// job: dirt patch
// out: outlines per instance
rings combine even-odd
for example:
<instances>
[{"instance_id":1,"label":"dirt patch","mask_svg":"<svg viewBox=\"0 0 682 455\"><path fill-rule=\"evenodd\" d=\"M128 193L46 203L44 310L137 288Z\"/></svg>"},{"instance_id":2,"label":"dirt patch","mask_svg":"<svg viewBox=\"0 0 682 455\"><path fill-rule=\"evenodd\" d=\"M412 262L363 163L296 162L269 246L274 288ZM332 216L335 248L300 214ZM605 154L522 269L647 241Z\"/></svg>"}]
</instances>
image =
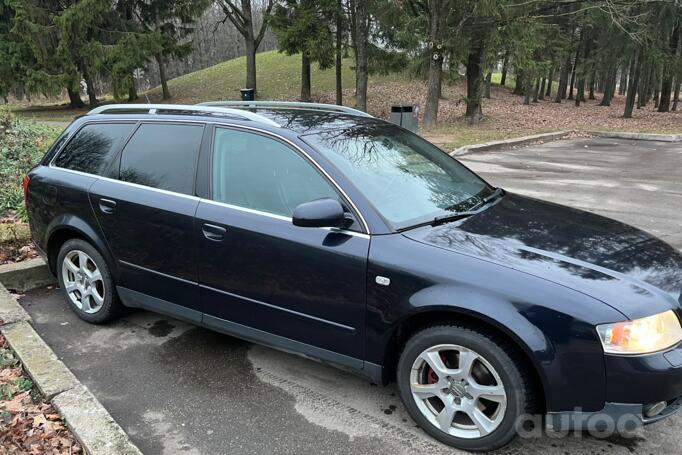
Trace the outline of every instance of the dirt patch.
<instances>
[{"instance_id":1,"label":"dirt patch","mask_svg":"<svg viewBox=\"0 0 682 455\"><path fill-rule=\"evenodd\" d=\"M14 263L34 258L38 256L37 251L30 237L30 230L28 224L20 222L13 216L0 218L0 264Z\"/></svg>"}]
</instances>

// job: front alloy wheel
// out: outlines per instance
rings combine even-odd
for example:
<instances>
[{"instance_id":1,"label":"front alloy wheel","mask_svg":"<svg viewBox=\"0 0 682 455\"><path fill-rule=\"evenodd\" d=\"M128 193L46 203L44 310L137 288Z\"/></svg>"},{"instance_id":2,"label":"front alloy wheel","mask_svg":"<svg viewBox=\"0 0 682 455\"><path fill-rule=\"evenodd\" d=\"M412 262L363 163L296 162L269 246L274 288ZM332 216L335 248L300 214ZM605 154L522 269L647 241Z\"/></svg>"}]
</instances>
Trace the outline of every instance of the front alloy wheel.
<instances>
[{"instance_id":1,"label":"front alloy wheel","mask_svg":"<svg viewBox=\"0 0 682 455\"><path fill-rule=\"evenodd\" d=\"M507 395L499 375L489 362L475 351L461 346L450 344L442 344L424 350L414 362L410 376L411 391L418 408L427 420L438 429L455 437L467 439L478 438L490 434L498 428L505 414L507 402Z\"/></svg>"},{"instance_id":2,"label":"front alloy wheel","mask_svg":"<svg viewBox=\"0 0 682 455\"><path fill-rule=\"evenodd\" d=\"M411 336L404 345L397 367L397 380L401 398L408 412L419 426L429 434L440 441L458 448L473 451L489 451L504 446L516 436L516 425L524 414L533 411L534 382L525 358L510 341L491 331L478 327L467 327L453 324L427 327Z\"/></svg>"}]
</instances>

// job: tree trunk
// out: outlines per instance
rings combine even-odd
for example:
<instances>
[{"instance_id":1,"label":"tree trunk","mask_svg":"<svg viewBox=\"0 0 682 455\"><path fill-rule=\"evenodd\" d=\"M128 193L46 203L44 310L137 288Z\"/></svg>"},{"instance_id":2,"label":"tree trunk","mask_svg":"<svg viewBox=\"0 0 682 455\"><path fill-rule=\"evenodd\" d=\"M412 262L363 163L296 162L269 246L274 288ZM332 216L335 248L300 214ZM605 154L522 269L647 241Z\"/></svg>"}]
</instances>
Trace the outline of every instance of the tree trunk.
<instances>
[{"instance_id":1,"label":"tree trunk","mask_svg":"<svg viewBox=\"0 0 682 455\"><path fill-rule=\"evenodd\" d=\"M568 72L564 64L561 68L559 81L558 88L555 98L555 103L561 103L563 96L562 96L565 89L566 83L568 76Z\"/></svg>"},{"instance_id":2,"label":"tree trunk","mask_svg":"<svg viewBox=\"0 0 682 455\"><path fill-rule=\"evenodd\" d=\"M597 73L593 70L591 74L589 86L589 98L590 100L594 100L596 99L595 94L596 74Z\"/></svg>"},{"instance_id":3,"label":"tree trunk","mask_svg":"<svg viewBox=\"0 0 682 455\"><path fill-rule=\"evenodd\" d=\"M509 58L509 50L505 51L502 69L500 85L505 87L507 77Z\"/></svg>"},{"instance_id":4,"label":"tree trunk","mask_svg":"<svg viewBox=\"0 0 682 455\"><path fill-rule=\"evenodd\" d=\"M575 58L575 62L573 63L573 67L571 70L571 83L569 86L568 95L568 99L571 100L573 99L573 90L575 87L575 74L578 68L578 55L576 55Z\"/></svg>"},{"instance_id":5,"label":"tree trunk","mask_svg":"<svg viewBox=\"0 0 682 455\"><path fill-rule=\"evenodd\" d=\"M357 77L358 59L357 36L357 4L355 0L348 0L349 20L350 47L353 51L353 56L355 61L356 75L355 96L357 99Z\"/></svg>"},{"instance_id":6,"label":"tree trunk","mask_svg":"<svg viewBox=\"0 0 682 455\"><path fill-rule=\"evenodd\" d=\"M254 94L257 90L256 65L256 49L255 40L253 36L246 35L245 38L246 66L246 81L245 88L254 90Z\"/></svg>"},{"instance_id":7,"label":"tree trunk","mask_svg":"<svg viewBox=\"0 0 682 455\"><path fill-rule=\"evenodd\" d=\"M165 101L171 98L171 95L168 87L165 69L165 62L162 53L157 53L155 57L158 66L159 72L159 77L161 82L162 90L162 96Z\"/></svg>"},{"instance_id":8,"label":"tree trunk","mask_svg":"<svg viewBox=\"0 0 682 455\"><path fill-rule=\"evenodd\" d=\"M575 98L575 104L578 108L580 105L581 101L584 101L585 79L584 77L580 77L578 81L577 92Z\"/></svg>"},{"instance_id":9,"label":"tree trunk","mask_svg":"<svg viewBox=\"0 0 682 455\"><path fill-rule=\"evenodd\" d=\"M74 108L82 108L84 107L84 103L82 100L78 91L74 91L71 87L67 87L67 92L70 100L69 107Z\"/></svg>"},{"instance_id":10,"label":"tree trunk","mask_svg":"<svg viewBox=\"0 0 682 455\"><path fill-rule=\"evenodd\" d=\"M671 110L673 111L677 111L678 103L680 95L680 91L681 85L680 76L678 76L675 83L675 90L673 98L673 102Z\"/></svg>"},{"instance_id":11,"label":"tree trunk","mask_svg":"<svg viewBox=\"0 0 682 455\"><path fill-rule=\"evenodd\" d=\"M466 68L467 90L467 95L466 100L467 104L465 116L468 120L470 125L475 126L479 125L482 114L481 99L481 92L483 73L483 63L485 47L485 43L483 33L479 33L479 35L471 39Z\"/></svg>"},{"instance_id":12,"label":"tree trunk","mask_svg":"<svg viewBox=\"0 0 682 455\"><path fill-rule=\"evenodd\" d=\"M442 42L442 35L444 31L444 15L442 10L445 2L442 0L429 1L429 63L428 72L427 95L424 117L424 123L426 127L434 126L437 122L438 109L439 105L439 97L441 92L442 72L442 67L444 59L444 50ZM481 82L479 78L479 91ZM467 88L470 83L467 81ZM468 80L468 69L467 71L467 78Z\"/></svg>"},{"instance_id":13,"label":"tree trunk","mask_svg":"<svg viewBox=\"0 0 682 455\"><path fill-rule=\"evenodd\" d=\"M491 90L492 72L488 72L485 79L484 86L484 96L487 100L491 98Z\"/></svg>"},{"instance_id":14,"label":"tree trunk","mask_svg":"<svg viewBox=\"0 0 682 455\"><path fill-rule=\"evenodd\" d=\"M540 87L540 79L538 76L535 81L533 93L533 102L536 103L538 102Z\"/></svg>"},{"instance_id":15,"label":"tree trunk","mask_svg":"<svg viewBox=\"0 0 682 455\"><path fill-rule=\"evenodd\" d=\"M549 73L547 79L547 86L545 94L546 97L551 98L552 91L552 87L555 69L553 65L549 71Z\"/></svg>"},{"instance_id":16,"label":"tree trunk","mask_svg":"<svg viewBox=\"0 0 682 455\"><path fill-rule=\"evenodd\" d=\"M540 100L544 100L545 96L545 89L547 81L545 77L541 78L541 84L540 86L538 99Z\"/></svg>"},{"instance_id":17,"label":"tree trunk","mask_svg":"<svg viewBox=\"0 0 682 455\"><path fill-rule=\"evenodd\" d=\"M338 1L338 10L336 16L336 57L335 68L336 90L336 105L343 105L342 67L343 34L342 25L343 4L341 0Z\"/></svg>"},{"instance_id":18,"label":"tree trunk","mask_svg":"<svg viewBox=\"0 0 682 455\"><path fill-rule=\"evenodd\" d=\"M663 66L663 79L659 104L658 108L658 112L668 112L670 109L670 99L672 91L672 87L674 74L673 64L677 50L681 32L681 27L682 15L673 31L670 41L669 48L669 63Z\"/></svg>"},{"instance_id":19,"label":"tree trunk","mask_svg":"<svg viewBox=\"0 0 682 455\"><path fill-rule=\"evenodd\" d=\"M640 55L642 50L638 50L637 54L631 59L629 71L629 75L631 79L628 85L627 95L624 114L624 118L632 118L633 109L635 104L635 97L639 84L639 80L641 68Z\"/></svg>"},{"instance_id":20,"label":"tree trunk","mask_svg":"<svg viewBox=\"0 0 682 455\"><path fill-rule=\"evenodd\" d=\"M621 68L620 79L619 81L618 92L620 96L624 95L626 93L628 81L628 70L630 65L628 63L628 65Z\"/></svg>"},{"instance_id":21,"label":"tree trunk","mask_svg":"<svg viewBox=\"0 0 682 455\"><path fill-rule=\"evenodd\" d=\"M567 99L567 94L568 84L572 66L572 50L567 56L563 66L560 74L559 89L556 96L555 102L560 103L562 99Z\"/></svg>"},{"instance_id":22,"label":"tree trunk","mask_svg":"<svg viewBox=\"0 0 682 455\"><path fill-rule=\"evenodd\" d=\"M521 70L522 69L517 69L515 76L516 76L515 85L515 87L512 93L516 95L523 96L525 92L524 82L525 80L525 71Z\"/></svg>"},{"instance_id":23,"label":"tree trunk","mask_svg":"<svg viewBox=\"0 0 682 455\"><path fill-rule=\"evenodd\" d=\"M532 86L532 81L529 77L525 82L524 84L525 90L524 96L524 100L523 104L526 105L530 105Z\"/></svg>"},{"instance_id":24,"label":"tree trunk","mask_svg":"<svg viewBox=\"0 0 682 455\"><path fill-rule=\"evenodd\" d=\"M128 101L131 102L136 100L139 98L136 89L135 81L134 77L131 77L131 85L129 86L128 93Z\"/></svg>"},{"instance_id":25,"label":"tree trunk","mask_svg":"<svg viewBox=\"0 0 682 455\"><path fill-rule=\"evenodd\" d=\"M95 88L94 83L87 73L83 72L84 79L86 83L86 89L88 96L89 103L89 107L92 108L96 107L98 102L96 96Z\"/></svg>"},{"instance_id":26,"label":"tree trunk","mask_svg":"<svg viewBox=\"0 0 682 455\"><path fill-rule=\"evenodd\" d=\"M650 87L651 93L651 98L654 102L654 109L658 108L659 95L660 91L659 70L657 66L654 70L654 73L652 83Z\"/></svg>"},{"instance_id":27,"label":"tree trunk","mask_svg":"<svg viewBox=\"0 0 682 455\"><path fill-rule=\"evenodd\" d=\"M356 108L363 111L367 112L367 97L368 75L368 58L367 54L368 42L368 23L369 17L367 7L367 2L362 0L357 2L356 11L356 57L357 61L356 68Z\"/></svg>"},{"instance_id":28,"label":"tree trunk","mask_svg":"<svg viewBox=\"0 0 682 455\"><path fill-rule=\"evenodd\" d=\"M598 106L609 106L613 95L613 85L615 84L616 76L615 71L610 67L607 71L607 74L604 81L603 95L602 100Z\"/></svg>"},{"instance_id":29,"label":"tree trunk","mask_svg":"<svg viewBox=\"0 0 682 455\"><path fill-rule=\"evenodd\" d=\"M310 59L307 53L303 52L301 55L301 101L306 102L310 102L311 98L311 66Z\"/></svg>"},{"instance_id":30,"label":"tree trunk","mask_svg":"<svg viewBox=\"0 0 682 455\"><path fill-rule=\"evenodd\" d=\"M651 87L653 83L653 62L649 58L649 68L647 73L647 77L643 80L639 91L638 102L638 108L644 107L647 105L650 99Z\"/></svg>"}]
</instances>

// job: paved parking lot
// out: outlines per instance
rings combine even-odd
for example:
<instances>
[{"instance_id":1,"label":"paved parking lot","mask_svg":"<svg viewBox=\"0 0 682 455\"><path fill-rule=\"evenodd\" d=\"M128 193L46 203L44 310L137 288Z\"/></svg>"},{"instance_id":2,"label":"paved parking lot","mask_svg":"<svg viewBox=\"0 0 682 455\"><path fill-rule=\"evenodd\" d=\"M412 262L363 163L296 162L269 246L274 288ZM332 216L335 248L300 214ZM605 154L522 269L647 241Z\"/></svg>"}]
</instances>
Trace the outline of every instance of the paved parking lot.
<instances>
[{"instance_id":1,"label":"paved parking lot","mask_svg":"<svg viewBox=\"0 0 682 455\"><path fill-rule=\"evenodd\" d=\"M145 454L253 454L274 453L309 454L371 454L456 453L419 431L403 410L394 385L383 388L317 362L251 344L147 312L133 311L120 321L106 326L92 326L81 321L71 312L55 290L31 292L20 301L34 319L36 329L81 381L89 387ZM555 201L604 214L641 227L682 249L682 189L682 144L579 139L502 152L486 152L461 157L464 162L494 184L521 193ZM552 455L602 453L678 453L682 444L682 416L677 416L639 431L633 438L612 437L605 440L575 435L519 440L500 453Z\"/></svg>"}]
</instances>

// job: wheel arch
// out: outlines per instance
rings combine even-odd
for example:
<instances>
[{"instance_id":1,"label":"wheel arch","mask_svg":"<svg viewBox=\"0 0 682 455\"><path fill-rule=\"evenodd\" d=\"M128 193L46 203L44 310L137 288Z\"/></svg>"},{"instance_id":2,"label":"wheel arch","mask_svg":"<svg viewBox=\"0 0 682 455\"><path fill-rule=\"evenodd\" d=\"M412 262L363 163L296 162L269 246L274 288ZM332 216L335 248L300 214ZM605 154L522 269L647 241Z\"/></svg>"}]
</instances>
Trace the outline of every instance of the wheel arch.
<instances>
[{"instance_id":1,"label":"wheel arch","mask_svg":"<svg viewBox=\"0 0 682 455\"><path fill-rule=\"evenodd\" d=\"M57 270L56 263L60 248L67 241L73 239L81 239L91 244L104 258L113 274L117 274L117 269L105 241L96 230L91 227L88 223L80 218L72 216L63 216L54 220L49 226L48 230L46 245L46 254L50 271L56 276Z\"/></svg>"},{"instance_id":2,"label":"wheel arch","mask_svg":"<svg viewBox=\"0 0 682 455\"><path fill-rule=\"evenodd\" d=\"M484 314L467 311L461 308L453 307L436 307L421 309L404 318L394 326L384 354L384 383L394 380L398 360L404 345L410 337L419 331L431 326L450 323L464 325L468 327L493 333L505 340L524 359L526 367L533 377L534 387L538 391L536 403L537 411L544 413L546 409L546 404L549 400L547 384L548 380L528 344L512 330L494 319Z\"/></svg>"}]
</instances>

